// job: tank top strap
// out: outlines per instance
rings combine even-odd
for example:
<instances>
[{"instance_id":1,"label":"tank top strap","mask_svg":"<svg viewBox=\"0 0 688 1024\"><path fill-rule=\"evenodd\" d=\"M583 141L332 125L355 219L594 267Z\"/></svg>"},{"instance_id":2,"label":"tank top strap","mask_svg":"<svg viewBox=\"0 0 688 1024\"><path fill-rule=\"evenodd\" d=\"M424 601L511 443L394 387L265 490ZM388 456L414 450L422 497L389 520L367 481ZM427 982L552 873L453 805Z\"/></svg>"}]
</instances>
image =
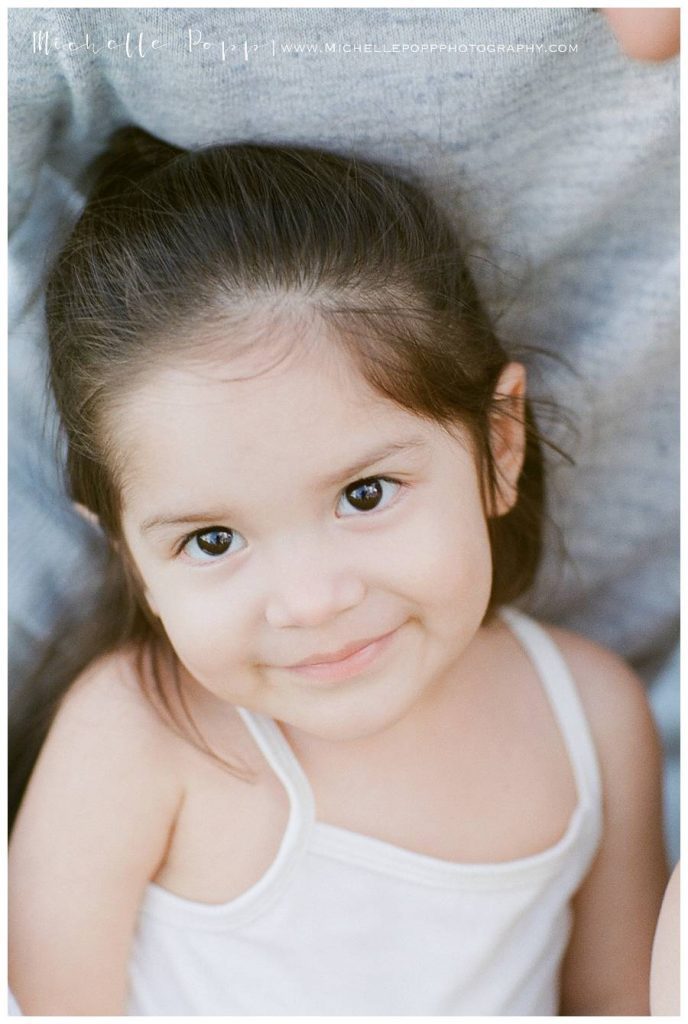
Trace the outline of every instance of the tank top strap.
<instances>
[{"instance_id":1,"label":"tank top strap","mask_svg":"<svg viewBox=\"0 0 688 1024\"><path fill-rule=\"evenodd\" d=\"M574 679L559 647L543 626L526 614L512 607L504 607L499 610L499 614L519 640L535 666L551 706L568 752L581 802L599 806L602 792L601 775L596 751L587 718L580 700Z\"/></svg>"},{"instance_id":2,"label":"tank top strap","mask_svg":"<svg viewBox=\"0 0 688 1024\"><path fill-rule=\"evenodd\" d=\"M290 815L285 841L291 838L303 838L311 828L315 819L315 801L311 786L298 760L276 722L268 716L237 705L237 710L248 730L270 767L284 786L290 802Z\"/></svg>"}]
</instances>

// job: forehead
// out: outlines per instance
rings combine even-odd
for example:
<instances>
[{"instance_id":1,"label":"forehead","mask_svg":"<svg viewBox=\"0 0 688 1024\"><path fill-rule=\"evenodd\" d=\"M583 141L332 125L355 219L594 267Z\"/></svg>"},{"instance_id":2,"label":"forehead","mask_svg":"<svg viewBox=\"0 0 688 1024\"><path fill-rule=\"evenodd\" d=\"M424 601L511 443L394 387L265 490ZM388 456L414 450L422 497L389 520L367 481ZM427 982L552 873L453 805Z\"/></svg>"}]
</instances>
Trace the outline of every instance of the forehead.
<instances>
[{"instance_id":1,"label":"forehead","mask_svg":"<svg viewBox=\"0 0 688 1024\"><path fill-rule=\"evenodd\" d=\"M343 350L320 335L304 337L304 328L285 328L277 358L262 351L238 359L213 352L212 359L161 366L131 394L111 419L110 427L122 461L125 505L143 492L166 495L170 488L206 494L210 482L227 481L227 490L250 485L251 478L274 475L276 483L281 476L319 474L329 466L339 466L374 445L420 436L434 437L441 429L375 392Z\"/></svg>"}]
</instances>

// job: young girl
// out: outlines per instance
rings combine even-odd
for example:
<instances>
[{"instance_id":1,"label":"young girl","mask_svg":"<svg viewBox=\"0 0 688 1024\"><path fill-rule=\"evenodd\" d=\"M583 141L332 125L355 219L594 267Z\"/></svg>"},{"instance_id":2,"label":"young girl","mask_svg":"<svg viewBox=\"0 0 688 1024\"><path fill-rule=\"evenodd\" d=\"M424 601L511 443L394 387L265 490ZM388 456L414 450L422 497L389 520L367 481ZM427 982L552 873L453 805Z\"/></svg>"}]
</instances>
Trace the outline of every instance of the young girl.
<instances>
[{"instance_id":1,"label":"young girl","mask_svg":"<svg viewBox=\"0 0 688 1024\"><path fill-rule=\"evenodd\" d=\"M531 584L538 559L543 498L541 454L521 364L508 360L478 300L453 230L420 189L376 165L304 148L228 144L188 153L127 128L97 163L90 201L50 274L47 291L51 383L64 428L70 496L105 531L124 574L119 630L63 697L25 793L11 841L11 987L24 1014L293 1015L647 1014L651 941L666 878L660 823L660 752L642 686L617 657L564 630L541 626L509 605Z\"/></svg>"}]
</instances>

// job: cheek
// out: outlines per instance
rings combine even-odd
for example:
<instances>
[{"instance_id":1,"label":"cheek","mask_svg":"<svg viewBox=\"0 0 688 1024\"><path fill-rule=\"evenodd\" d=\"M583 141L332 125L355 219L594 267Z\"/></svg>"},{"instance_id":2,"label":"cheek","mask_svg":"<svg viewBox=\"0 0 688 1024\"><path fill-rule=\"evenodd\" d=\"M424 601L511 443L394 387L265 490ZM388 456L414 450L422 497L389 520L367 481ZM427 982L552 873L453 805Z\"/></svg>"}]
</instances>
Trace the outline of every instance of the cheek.
<instances>
[{"instance_id":1,"label":"cheek","mask_svg":"<svg viewBox=\"0 0 688 1024\"><path fill-rule=\"evenodd\" d=\"M440 608L446 606L446 614L454 614L457 601L472 595L478 602L489 599L492 573L491 552L486 521L479 504L452 502L423 529L413 530L413 542L408 546L408 556L405 563L414 586L425 595L428 602Z\"/></svg>"},{"instance_id":2,"label":"cheek","mask_svg":"<svg viewBox=\"0 0 688 1024\"><path fill-rule=\"evenodd\" d=\"M249 636L248 625L242 618L242 602L230 598L231 588L210 585L210 580L195 582L189 586L188 577L183 586L177 587L169 583L157 593L153 592L159 611L159 615L171 643L180 659L190 671L200 679L228 666L246 650L246 641ZM204 569L193 570L202 575Z\"/></svg>"},{"instance_id":3,"label":"cheek","mask_svg":"<svg viewBox=\"0 0 688 1024\"><path fill-rule=\"evenodd\" d=\"M443 532L442 541L435 553L436 573L428 592L429 612L428 627L443 654L444 661L449 664L453 658L458 658L480 628L489 602L492 584L492 563L489 536L484 518L480 516L469 524L465 521L457 527L455 521L448 524L450 528Z\"/></svg>"}]
</instances>

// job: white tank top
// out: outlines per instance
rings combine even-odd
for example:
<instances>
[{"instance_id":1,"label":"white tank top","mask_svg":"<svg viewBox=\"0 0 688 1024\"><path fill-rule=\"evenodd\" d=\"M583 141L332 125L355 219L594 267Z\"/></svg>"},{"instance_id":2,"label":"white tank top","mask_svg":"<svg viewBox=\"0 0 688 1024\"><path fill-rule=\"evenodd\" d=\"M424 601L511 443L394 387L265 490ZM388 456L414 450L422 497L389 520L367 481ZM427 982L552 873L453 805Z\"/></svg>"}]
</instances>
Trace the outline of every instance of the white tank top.
<instances>
[{"instance_id":1,"label":"white tank top","mask_svg":"<svg viewBox=\"0 0 688 1024\"><path fill-rule=\"evenodd\" d=\"M308 781L284 735L273 720L240 707L241 718L290 796L290 817L278 853L263 878L238 897L223 905L210 905L183 899L152 883L147 887L131 956L129 1015L557 1015L559 971L573 921L569 902L587 872L598 847L602 825L600 776L595 751L573 680L557 646L539 624L512 608L500 613L529 652L549 698L571 760L579 799L563 838L543 852L513 861L488 864L456 863L413 852L315 819L313 795Z\"/></svg>"}]
</instances>

